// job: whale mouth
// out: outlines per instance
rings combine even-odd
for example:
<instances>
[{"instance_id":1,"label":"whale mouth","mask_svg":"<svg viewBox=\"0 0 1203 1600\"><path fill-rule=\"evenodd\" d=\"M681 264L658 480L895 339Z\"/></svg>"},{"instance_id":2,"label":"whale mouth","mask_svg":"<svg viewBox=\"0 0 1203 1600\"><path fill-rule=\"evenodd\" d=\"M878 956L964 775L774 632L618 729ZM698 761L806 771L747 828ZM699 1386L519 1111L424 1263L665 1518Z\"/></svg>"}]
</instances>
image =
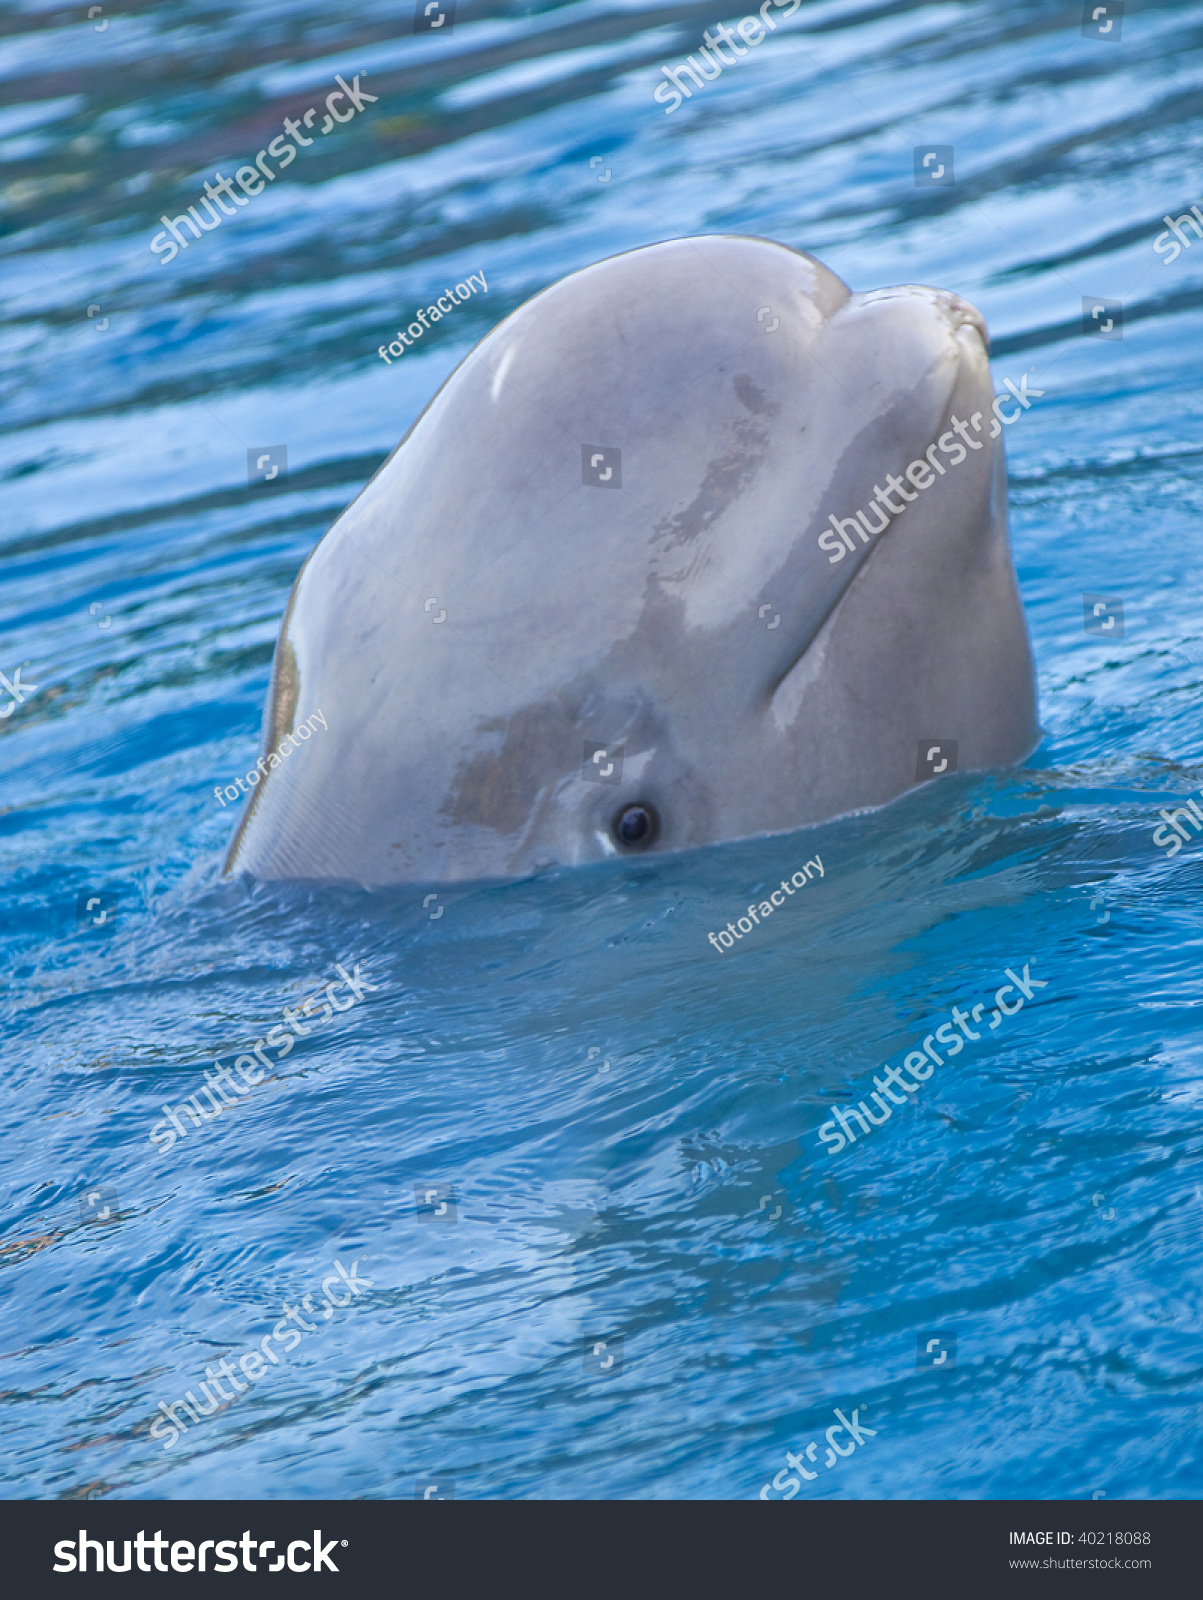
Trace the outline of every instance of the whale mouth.
<instances>
[{"instance_id":1,"label":"whale mouth","mask_svg":"<svg viewBox=\"0 0 1203 1600\"><path fill-rule=\"evenodd\" d=\"M975 305L952 292L944 291L939 294L952 323L954 334L962 327L967 326L974 328L980 337L984 350L988 355L990 347L989 335L984 315Z\"/></svg>"}]
</instances>

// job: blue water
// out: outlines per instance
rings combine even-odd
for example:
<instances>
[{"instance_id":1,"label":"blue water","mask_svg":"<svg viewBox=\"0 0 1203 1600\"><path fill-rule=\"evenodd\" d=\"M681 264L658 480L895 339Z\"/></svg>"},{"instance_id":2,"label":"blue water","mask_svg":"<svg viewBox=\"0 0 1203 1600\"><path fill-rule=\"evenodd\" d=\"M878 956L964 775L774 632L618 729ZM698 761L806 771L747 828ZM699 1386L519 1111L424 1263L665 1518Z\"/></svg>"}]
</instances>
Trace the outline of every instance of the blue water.
<instances>
[{"instance_id":1,"label":"blue water","mask_svg":"<svg viewBox=\"0 0 1203 1600\"><path fill-rule=\"evenodd\" d=\"M104 27L29 5L0 19L0 269L4 289L0 669L38 687L0 725L5 994L0 1213L0 1474L9 1497L404 1496L453 1480L457 1497L755 1497L798 1451L814 1465L802 1497L1196 1497L1203 1487L1203 1051L1197 901L1203 843L1169 858L1151 842L1158 811L1202 784L1203 632L1199 600L1203 242L1169 262L1152 250L1164 216L1203 202L1203 5L1128 6L1119 39L1086 39L1072 5L810 4L671 116L651 100L661 63L681 61L721 11L608 0L542 7L462 2L453 32L410 37L407 7L159 1ZM1045 390L1007 434L1014 551L1039 670L1043 743L1019 771L942 780L876 814L672 858L560 872L533 883L373 895L221 881L232 816L212 793L253 764L274 639L300 562L478 337L566 271L651 240L710 230L759 234L812 250L857 290L910 280L958 291L987 314L997 377ZM170 264L149 252L161 213L175 214L333 88L337 72L379 97ZM949 1017L984 1001L1024 965L1046 984L853 1146L830 1154L817 1129ZM167 1146L163 1117L336 974L338 962L376 986L305 1039L234 1108ZM213 1416L147 1430L215 1364L263 1347L289 1305L308 1328ZM480 269L489 286L390 367L375 353L432 293ZM727 955L705 938L817 853L825 874ZM929 142L955 147L955 186L916 187L913 151ZM1123 302L1123 340L1082 336L1083 297ZM1084 631L1083 592L1123 600L1123 637ZM288 474L247 487L247 452L284 444ZM827 1451L837 1407L863 1437Z\"/></svg>"}]
</instances>

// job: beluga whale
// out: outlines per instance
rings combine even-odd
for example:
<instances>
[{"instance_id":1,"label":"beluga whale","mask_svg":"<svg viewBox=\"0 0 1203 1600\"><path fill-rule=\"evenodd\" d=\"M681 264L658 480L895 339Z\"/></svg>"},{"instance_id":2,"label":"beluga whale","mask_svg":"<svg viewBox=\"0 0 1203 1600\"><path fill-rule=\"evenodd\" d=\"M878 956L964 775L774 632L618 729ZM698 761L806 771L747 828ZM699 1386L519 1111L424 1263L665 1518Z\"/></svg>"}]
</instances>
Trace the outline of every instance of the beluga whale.
<instances>
[{"instance_id":1,"label":"beluga whale","mask_svg":"<svg viewBox=\"0 0 1203 1600\"><path fill-rule=\"evenodd\" d=\"M264 768L229 848L225 871L368 886L517 878L550 866L668 852L783 831L883 805L940 771L1003 768L1027 757L1039 740L1033 660L1008 539L1003 434L1019 403L993 394L983 316L957 294L914 285L855 293L813 256L764 238L710 234L641 247L580 269L524 302L464 357L381 468L315 547L295 581L280 628L262 731L265 753L322 710L327 730Z\"/></svg>"}]
</instances>

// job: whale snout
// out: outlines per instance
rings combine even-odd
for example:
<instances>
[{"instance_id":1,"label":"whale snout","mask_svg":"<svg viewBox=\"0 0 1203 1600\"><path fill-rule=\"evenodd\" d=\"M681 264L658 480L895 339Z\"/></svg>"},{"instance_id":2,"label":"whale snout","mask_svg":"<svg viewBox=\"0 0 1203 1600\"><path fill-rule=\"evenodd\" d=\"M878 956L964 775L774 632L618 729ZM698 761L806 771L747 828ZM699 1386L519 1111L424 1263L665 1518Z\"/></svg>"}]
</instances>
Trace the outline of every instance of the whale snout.
<instances>
[{"instance_id":1,"label":"whale snout","mask_svg":"<svg viewBox=\"0 0 1203 1600\"><path fill-rule=\"evenodd\" d=\"M943 303L954 332L963 327L969 327L975 330L979 336L984 350L988 353L990 346L988 330L984 315L977 307L957 294L950 292L940 292L940 298Z\"/></svg>"}]
</instances>

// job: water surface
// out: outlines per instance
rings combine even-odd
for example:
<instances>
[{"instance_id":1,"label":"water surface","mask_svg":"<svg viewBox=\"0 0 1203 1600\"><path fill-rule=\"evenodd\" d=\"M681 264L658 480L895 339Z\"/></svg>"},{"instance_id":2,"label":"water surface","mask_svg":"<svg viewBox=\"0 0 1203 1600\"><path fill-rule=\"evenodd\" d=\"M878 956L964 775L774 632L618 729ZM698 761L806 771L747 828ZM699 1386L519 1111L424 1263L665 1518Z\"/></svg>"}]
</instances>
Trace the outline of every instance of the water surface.
<instances>
[{"instance_id":1,"label":"water surface","mask_svg":"<svg viewBox=\"0 0 1203 1600\"><path fill-rule=\"evenodd\" d=\"M1199 789L1203 634L1198 601L1203 242L1167 261L1153 240L1203 194L1203 8L1129 5L1118 40L1084 38L1076 11L1054 4L809 4L670 116L652 92L722 13L688 4L465 5L447 35L414 35L396 6L176 2L83 22L28 4L0 22L3 383L0 669L38 687L0 726L6 991L0 1329L4 1493L13 1496L403 1496L452 1478L457 1497L752 1497L813 1440L811 1497L1194 1497L1200 1489L1202 1167L1197 844L1170 859L1151 842L1158 810ZM554 873L533 883L373 895L221 881L232 816L213 794L253 764L275 633L298 566L474 342L535 291L604 255L681 234L761 234L815 252L855 289L916 280L959 291L987 314L996 374L1045 391L1007 435L1014 551L1039 669L1043 743L1017 772L948 779L872 815L672 858ZM1024 965L1048 987L940 1069L882 1127L833 1156L817 1130L959 1007L985 1002ZM355 74L376 102L302 151L277 182L167 264L149 250L161 223ZM169 1145L149 1138L166 1114L333 977L340 962L376 987L302 1040L242 1103ZM172 1441L148 1429L215 1364L263 1347L289 1305L311 1326L246 1391ZM817 853L825 875L728 955L705 938ZM489 286L389 367L375 353L434 293L481 270ZM914 149L953 145L955 185L917 188ZM1122 340L1082 336L1083 298L1123 302ZM1123 637L1084 631L1083 592L1123 600ZM823 1465L836 1407L874 1430L851 1455ZM284 445L288 472L248 488L247 453ZM956 1360L917 1370L916 1346L956 1334ZM309 1319L331 1274L338 1310ZM372 1283L352 1296L334 1262Z\"/></svg>"}]
</instances>

